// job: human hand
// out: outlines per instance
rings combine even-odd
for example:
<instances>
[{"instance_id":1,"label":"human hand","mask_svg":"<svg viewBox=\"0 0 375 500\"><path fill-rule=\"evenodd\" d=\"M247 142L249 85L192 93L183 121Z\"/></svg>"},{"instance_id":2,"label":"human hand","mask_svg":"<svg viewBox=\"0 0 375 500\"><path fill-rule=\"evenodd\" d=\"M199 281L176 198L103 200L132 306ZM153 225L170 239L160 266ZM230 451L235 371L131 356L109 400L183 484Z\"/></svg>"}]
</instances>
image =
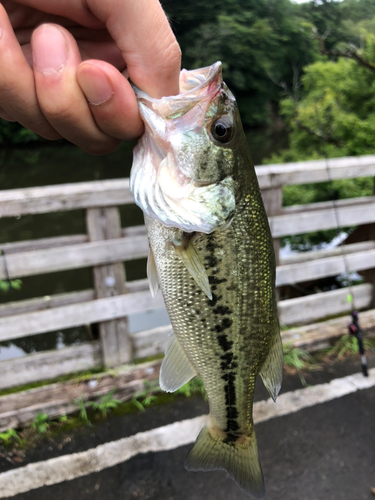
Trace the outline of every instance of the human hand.
<instances>
[{"instance_id":1,"label":"human hand","mask_svg":"<svg viewBox=\"0 0 375 500\"><path fill-rule=\"evenodd\" d=\"M101 154L109 152L116 148L122 140L131 140L140 136L143 129L134 92L126 79L127 75L135 85L155 98L178 93L178 82L180 67L180 49L158 0L64 0L3 0L0 6L0 117L10 121L16 121L45 138L53 140L64 137L92 154Z\"/></svg>"}]
</instances>

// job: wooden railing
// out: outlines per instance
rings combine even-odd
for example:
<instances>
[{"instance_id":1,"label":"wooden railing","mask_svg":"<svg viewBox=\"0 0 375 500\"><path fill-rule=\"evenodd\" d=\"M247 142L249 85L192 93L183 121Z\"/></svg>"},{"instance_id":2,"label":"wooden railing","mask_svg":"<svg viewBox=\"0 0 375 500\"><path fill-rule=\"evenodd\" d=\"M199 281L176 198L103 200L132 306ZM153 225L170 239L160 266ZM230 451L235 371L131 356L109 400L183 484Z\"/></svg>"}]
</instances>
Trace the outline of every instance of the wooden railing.
<instances>
[{"instance_id":1,"label":"wooden railing","mask_svg":"<svg viewBox=\"0 0 375 500\"><path fill-rule=\"evenodd\" d=\"M64 236L1 244L0 249L5 253L6 267L0 264L0 279L13 279L59 271L91 267L94 274L94 289L60 294L9 303L0 306L0 342L87 324L99 324L100 340L58 350L29 355L24 357L0 362L0 389L75 372L104 366L113 367L163 352L171 330L170 326L130 334L127 319L131 314L141 313L165 307L161 295L151 298L146 280L126 281L123 262L147 257L148 245L144 226L121 228L118 206L133 203L128 179L122 179L32 188L0 191L0 218L82 209L86 212L86 234ZM268 215L278 257L277 287L338 275L346 270L341 250L337 249L308 252L283 259L279 258L279 239L284 236L337 227L337 222L332 203L328 202L288 207L282 207L282 186L287 185L328 181L328 174L325 160L298 163L257 167L258 177ZM280 323L286 325L311 322L350 310L346 301L347 289L341 289L279 302ZM341 227L375 223L375 196L337 201ZM331 179L375 176L375 156L328 160ZM375 268L375 240L369 240L345 245L347 265L350 270L362 271ZM354 287L356 308L365 309L372 305L374 284L370 282Z\"/></svg>"}]
</instances>

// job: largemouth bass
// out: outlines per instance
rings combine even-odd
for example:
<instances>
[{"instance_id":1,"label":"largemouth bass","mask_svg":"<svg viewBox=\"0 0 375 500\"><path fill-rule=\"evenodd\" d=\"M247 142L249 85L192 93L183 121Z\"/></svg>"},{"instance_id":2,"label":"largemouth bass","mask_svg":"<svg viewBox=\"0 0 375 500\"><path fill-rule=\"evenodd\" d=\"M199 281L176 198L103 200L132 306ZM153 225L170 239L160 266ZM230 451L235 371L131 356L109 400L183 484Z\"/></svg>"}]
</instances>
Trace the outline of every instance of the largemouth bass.
<instances>
[{"instance_id":1,"label":"largemouth bass","mask_svg":"<svg viewBox=\"0 0 375 500\"><path fill-rule=\"evenodd\" d=\"M282 348L279 330L275 292L275 259L271 235L254 168L234 97L222 80L220 62L210 67L181 73L179 95L156 100L136 89L141 116L145 123L145 133L135 149L131 178L131 188L137 204L143 209L150 246L148 274L153 295L160 285L174 332L171 338L161 367L160 384L162 389L172 393L196 375L200 376L206 391L210 409L208 424L203 428L186 460L186 469L196 471L225 469L245 492L261 499L264 495L264 482L259 459L252 415L253 398L257 374L261 377L274 401L280 389L282 376Z\"/></svg>"}]
</instances>

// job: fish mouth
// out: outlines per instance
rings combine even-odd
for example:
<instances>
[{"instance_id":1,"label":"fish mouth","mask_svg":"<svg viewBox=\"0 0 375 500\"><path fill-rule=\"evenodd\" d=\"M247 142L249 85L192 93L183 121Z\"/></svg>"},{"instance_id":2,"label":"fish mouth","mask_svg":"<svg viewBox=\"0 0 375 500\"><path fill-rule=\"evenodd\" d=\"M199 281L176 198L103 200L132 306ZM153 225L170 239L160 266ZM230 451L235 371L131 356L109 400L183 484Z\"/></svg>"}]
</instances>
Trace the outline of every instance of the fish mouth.
<instances>
[{"instance_id":1,"label":"fish mouth","mask_svg":"<svg viewBox=\"0 0 375 500\"><path fill-rule=\"evenodd\" d=\"M136 203L150 218L158 221L165 226L178 228L186 232L197 232L210 233L217 229L227 227L233 217L236 206L236 184L231 176L217 181L191 179L191 164L194 158L184 167L176 158L175 150L182 149L181 142L190 134L195 134L204 128L207 111L212 101L222 88L221 62L217 62L212 66L192 71L182 70L180 76L180 95L153 99L139 89L135 89L141 116L145 124L145 133L134 150L133 163L130 178L130 188Z\"/></svg>"}]
</instances>

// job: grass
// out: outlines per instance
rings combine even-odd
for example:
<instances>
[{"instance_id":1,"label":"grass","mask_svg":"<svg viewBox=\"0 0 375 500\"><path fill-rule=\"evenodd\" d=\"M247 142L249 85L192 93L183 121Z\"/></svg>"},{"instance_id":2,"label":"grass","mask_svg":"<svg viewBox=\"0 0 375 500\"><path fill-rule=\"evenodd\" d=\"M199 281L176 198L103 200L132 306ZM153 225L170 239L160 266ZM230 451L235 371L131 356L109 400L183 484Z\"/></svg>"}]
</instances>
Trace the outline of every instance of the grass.
<instances>
[{"instance_id":1,"label":"grass","mask_svg":"<svg viewBox=\"0 0 375 500\"><path fill-rule=\"evenodd\" d=\"M319 352L316 357L321 361L325 361L337 359L343 359L350 356L358 355L358 344L357 340L354 336L350 335L343 335L334 345L330 347ZM375 339L368 339L364 338L363 341L365 352L375 351Z\"/></svg>"},{"instance_id":2,"label":"grass","mask_svg":"<svg viewBox=\"0 0 375 500\"><path fill-rule=\"evenodd\" d=\"M305 350L300 348L293 347L292 343L283 344L284 366L287 371L291 372L296 371L298 374L300 379L303 386L307 386L302 370L316 370L320 368L313 356Z\"/></svg>"}]
</instances>

